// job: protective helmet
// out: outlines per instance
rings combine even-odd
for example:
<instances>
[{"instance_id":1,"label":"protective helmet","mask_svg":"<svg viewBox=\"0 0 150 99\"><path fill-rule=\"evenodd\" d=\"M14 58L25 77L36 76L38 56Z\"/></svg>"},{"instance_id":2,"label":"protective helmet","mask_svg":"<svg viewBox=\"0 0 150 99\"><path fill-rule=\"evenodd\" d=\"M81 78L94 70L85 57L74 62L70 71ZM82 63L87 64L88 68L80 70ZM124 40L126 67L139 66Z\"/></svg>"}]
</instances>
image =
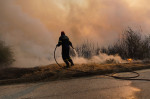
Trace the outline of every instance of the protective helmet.
<instances>
[{"instance_id":1,"label":"protective helmet","mask_svg":"<svg viewBox=\"0 0 150 99\"><path fill-rule=\"evenodd\" d=\"M63 31L61 31L61 35L65 35L65 32Z\"/></svg>"}]
</instances>

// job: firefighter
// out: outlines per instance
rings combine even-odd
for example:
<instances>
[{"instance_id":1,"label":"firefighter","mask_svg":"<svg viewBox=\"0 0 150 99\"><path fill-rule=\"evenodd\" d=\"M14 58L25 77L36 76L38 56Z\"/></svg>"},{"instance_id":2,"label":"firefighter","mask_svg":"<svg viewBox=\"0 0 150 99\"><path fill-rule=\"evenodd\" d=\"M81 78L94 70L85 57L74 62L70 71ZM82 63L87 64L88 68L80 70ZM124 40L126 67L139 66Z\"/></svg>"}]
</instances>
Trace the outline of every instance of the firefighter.
<instances>
[{"instance_id":1,"label":"firefighter","mask_svg":"<svg viewBox=\"0 0 150 99\"><path fill-rule=\"evenodd\" d=\"M62 30L61 35L59 39L58 44L56 46L58 47L62 45L62 56L63 60L66 64L66 68L69 68L69 63L70 61L72 67L74 64L69 54L70 46L74 49L74 48L68 37L66 36L64 30L63 32Z\"/></svg>"}]
</instances>

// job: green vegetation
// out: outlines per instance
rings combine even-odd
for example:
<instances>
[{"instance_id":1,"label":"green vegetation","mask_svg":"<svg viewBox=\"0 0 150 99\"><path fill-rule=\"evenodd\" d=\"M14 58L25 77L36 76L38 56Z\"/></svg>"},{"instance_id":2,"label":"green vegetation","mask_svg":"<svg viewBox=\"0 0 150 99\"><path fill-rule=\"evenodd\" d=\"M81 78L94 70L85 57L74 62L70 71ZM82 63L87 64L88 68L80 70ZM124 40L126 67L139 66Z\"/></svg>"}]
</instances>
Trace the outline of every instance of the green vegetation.
<instances>
[{"instance_id":1,"label":"green vegetation","mask_svg":"<svg viewBox=\"0 0 150 99\"><path fill-rule=\"evenodd\" d=\"M11 47L6 46L4 42L2 41L0 41L0 67L8 66L12 64L14 62L13 53L10 48Z\"/></svg>"}]
</instances>

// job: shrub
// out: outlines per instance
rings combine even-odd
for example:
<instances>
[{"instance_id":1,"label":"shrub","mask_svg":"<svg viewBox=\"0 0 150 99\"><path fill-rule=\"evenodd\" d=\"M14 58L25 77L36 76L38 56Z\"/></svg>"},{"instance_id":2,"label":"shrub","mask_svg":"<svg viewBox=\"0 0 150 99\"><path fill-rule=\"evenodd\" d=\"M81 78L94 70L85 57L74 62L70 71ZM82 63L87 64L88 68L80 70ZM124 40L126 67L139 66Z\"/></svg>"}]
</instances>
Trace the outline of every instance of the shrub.
<instances>
[{"instance_id":1,"label":"shrub","mask_svg":"<svg viewBox=\"0 0 150 99\"><path fill-rule=\"evenodd\" d=\"M99 45L95 46L95 44L88 41L88 40L84 42L80 45L75 48L77 52L79 57L81 57L88 58L88 59L95 55L98 55L100 50L101 49L97 46Z\"/></svg>"},{"instance_id":2,"label":"shrub","mask_svg":"<svg viewBox=\"0 0 150 99\"><path fill-rule=\"evenodd\" d=\"M120 56L124 59L131 58L136 60L137 59L149 59L150 57L150 36L145 36L145 37L142 35L140 30L136 31L129 27L130 28L128 28L122 33L121 38L118 39L114 44L110 45L107 47L102 47L100 48L97 43L97 46L95 46L95 44L88 41L83 43L79 46L76 47L76 50L79 56L79 57L90 58L95 55L98 55L100 50L101 53L105 53L109 55L114 55L118 54Z\"/></svg>"},{"instance_id":3,"label":"shrub","mask_svg":"<svg viewBox=\"0 0 150 99\"><path fill-rule=\"evenodd\" d=\"M135 31L130 28L128 28L128 29L124 31L120 39L115 43L114 44L114 45L109 46L106 52L107 54L112 55L118 54L124 59L128 58L137 59L142 59L149 58L150 52L150 45L149 47L150 41L150 37L146 37L146 36L142 38L142 36L140 32L141 31Z\"/></svg>"},{"instance_id":4,"label":"shrub","mask_svg":"<svg viewBox=\"0 0 150 99\"><path fill-rule=\"evenodd\" d=\"M13 54L10 48L11 47L6 46L3 41L0 41L0 66L8 66L14 62Z\"/></svg>"}]
</instances>

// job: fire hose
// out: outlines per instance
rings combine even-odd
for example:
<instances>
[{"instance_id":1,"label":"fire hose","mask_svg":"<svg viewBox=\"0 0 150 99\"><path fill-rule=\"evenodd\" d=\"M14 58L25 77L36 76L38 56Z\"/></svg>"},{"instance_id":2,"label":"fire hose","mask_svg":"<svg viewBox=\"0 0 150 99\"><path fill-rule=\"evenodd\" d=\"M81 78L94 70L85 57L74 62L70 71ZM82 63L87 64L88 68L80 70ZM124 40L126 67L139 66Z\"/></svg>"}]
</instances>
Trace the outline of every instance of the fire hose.
<instances>
[{"instance_id":1,"label":"fire hose","mask_svg":"<svg viewBox=\"0 0 150 99\"><path fill-rule=\"evenodd\" d=\"M135 74L135 76L126 77L116 76L114 75L117 73L104 75L110 77L111 77L115 79L128 80L139 80L146 81L150 81L150 79L135 79L141 75L139 73L134 71L131 71L129 72ZM62 68L62 66L57 62L56 57L56 53L57 45L54 51L54 56L55 62L56 62L58 66ZM82 72L84 71L80 71L78 72Z\"/></svg>"},{"instance_id":2,"label":"fire hose","mask_svg":"<svg viewBox=\"0 0 150 99\"><path fill-rule=\"evenodd\" d=\"M57 62L56 57L56 53L55 55L57 47L57 45L54 51L54 57L55 61L59 67L63 67Z\"/></svg>"},{"instance_id":3,"label":"fire hose","mask_svg":"<svg viewBox=\"0 0 150 99\"><path fill-rule=\"evenodd\" d=\"M116 73L110 75L105 75L116 79L122 79L122 80L135 80L135 79L132 78L136 78L140 76L140 74L134 71L130 71L130 73L132 73L135 74L135 76L130 76L130 77L120 77L120 76L115 76ZM136 80L137 80L137 79Z\"/></svg>"},{"instance_id":4,"label":"fire hose","mask_svg":"<svg viewBox=\"0 0 150 99\"><path fill-rule=\"evenodd\" d=\"M56 53L57 45L54 51L54 58L56 63L59 67L63 67L57 62L56 57ZM72 49L74 49L73 46Z\"/></svg>"}]
</instances>

